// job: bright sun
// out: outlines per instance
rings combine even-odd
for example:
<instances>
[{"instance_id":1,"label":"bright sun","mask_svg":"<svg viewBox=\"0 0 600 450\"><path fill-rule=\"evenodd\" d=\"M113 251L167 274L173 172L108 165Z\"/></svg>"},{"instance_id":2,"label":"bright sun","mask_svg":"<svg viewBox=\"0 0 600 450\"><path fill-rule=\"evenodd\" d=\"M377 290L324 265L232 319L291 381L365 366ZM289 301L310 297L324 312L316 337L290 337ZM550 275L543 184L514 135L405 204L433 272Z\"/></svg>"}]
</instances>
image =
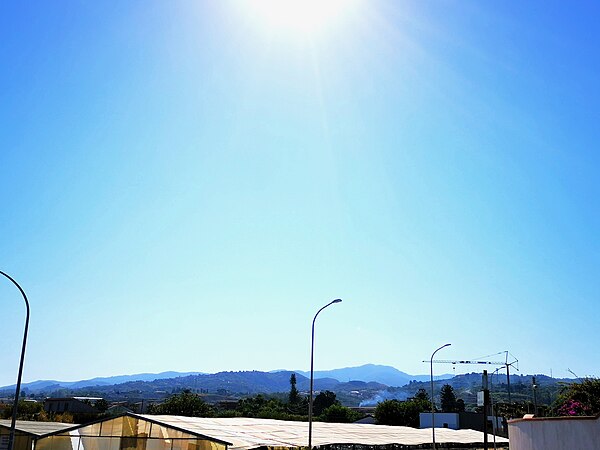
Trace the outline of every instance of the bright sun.
<instances>
[{"instance_id":1,"label":"bright sun","mask_svg":"<svg viewBox=\"0 0 600 450\"><path fill-rule=\"evenodd\" d=\"M349 8L358 0L253 0L247 2L247 6L251 9L252 13L267 26L281 28L291 31L312 34L322 30L333 24L342 14L348 12Z\"/></svg>"}]
</instances>

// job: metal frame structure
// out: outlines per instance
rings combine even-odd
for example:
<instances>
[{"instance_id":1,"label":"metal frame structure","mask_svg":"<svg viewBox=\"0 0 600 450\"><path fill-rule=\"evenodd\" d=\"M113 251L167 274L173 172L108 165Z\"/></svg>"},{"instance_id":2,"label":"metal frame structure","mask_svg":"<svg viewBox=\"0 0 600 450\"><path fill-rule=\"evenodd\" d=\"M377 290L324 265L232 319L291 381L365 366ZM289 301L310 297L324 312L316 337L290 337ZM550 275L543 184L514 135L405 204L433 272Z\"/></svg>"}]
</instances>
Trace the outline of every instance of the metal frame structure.
<instances>
[{"instance_id":1,"label":"metal frame structure","mask_svg":"<svg viewBox=\"0 0 600 450\"><path fill-rule=\"evenodd\" d=\"M508 400L511 404L510 376L510 367L512 367L519 372L518 365L518 359L508 351L503 351L498 353L471 360L434 360L430 362L434 363L449 364L455 365L459 364L476 365L493 365L504 366L507 371L507 384ZM505 361L486 361L485 358L490 358L504 353L505 357ZM509 363L509 355L513 359ZM426 363L431 361L422 361Z\"/></svg>"}]
</instances>

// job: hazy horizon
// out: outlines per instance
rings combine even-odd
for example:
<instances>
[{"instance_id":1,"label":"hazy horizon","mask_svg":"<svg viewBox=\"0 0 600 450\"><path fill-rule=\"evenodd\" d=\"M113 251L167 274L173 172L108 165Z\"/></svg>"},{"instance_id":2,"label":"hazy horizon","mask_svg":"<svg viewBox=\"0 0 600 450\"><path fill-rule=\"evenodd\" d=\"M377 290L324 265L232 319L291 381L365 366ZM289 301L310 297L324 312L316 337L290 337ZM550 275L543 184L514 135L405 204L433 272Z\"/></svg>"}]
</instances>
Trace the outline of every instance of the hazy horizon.
<instances>
[{"instance_id":1,"label":"hazy horizon","mask_svg":"<svg viewBox=\"0 0 600 450\"><path fill-rule=\"evenodd\" d=\"M56 381L56 382L73 383L98 379L108 379L126 377L131 377L149 375L156 375L173 374L177 376L210 375L221 373L252 372L257 370L247 369L249 370L226 370L215 372L191 371L173 371L169 370L155 373L150 372L106 375L100 375L84 379L39 379L27 381L23 383L25 385L30 383ZM315 370L315 378L324 378L318 374L322 373L348 369L354 369L369 365L391 367L408 376L421 377L430 377L430 373L408 373L394 367L385 365L377 364L368 363L358 366L319 370ZM473 373L480 373L483 371L467 371L454 373L446 372L434 372L434 379L444 378L445 379L460 375L467 375ZM272 369L274 370L258 371L263 373L292 372L304 377L308 377L310 371L291 369ZM0 385L0 387L5 387L14 386L15 382L7 385ZM530 375L520 373L517 371L511 375ZM351 381L353 380L344 380L337 378L339 382ZM370 381L381 381L374 379Z\"/></svg>"}]
</instances>

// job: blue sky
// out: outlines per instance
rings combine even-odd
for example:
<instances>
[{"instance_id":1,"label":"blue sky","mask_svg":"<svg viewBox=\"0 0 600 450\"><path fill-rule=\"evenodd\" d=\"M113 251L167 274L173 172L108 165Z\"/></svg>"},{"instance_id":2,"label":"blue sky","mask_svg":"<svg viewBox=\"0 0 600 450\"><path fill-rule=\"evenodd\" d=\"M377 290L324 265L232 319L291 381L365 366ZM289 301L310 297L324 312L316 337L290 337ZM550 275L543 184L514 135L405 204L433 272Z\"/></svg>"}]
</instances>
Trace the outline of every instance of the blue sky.
<instances>
[{"instance_id":1,"label":"blue sky","mask_svg":"<svg viewBox=\"0 0 600 450\"><path fill-rule=\"evenodd\" d=\"M78 379L138 372L308 369L311 321L315 311L335 297L344 299L318 317L315 368L326 369L370 363L388 364L413 374L429 372L424 361L438 345L453 343L439 358L469 359L508 350L519 359L522 373L600 375L599 302L600 231L599 124L600 114L598 5L592 2L356 1L309 31L262 17L250 2L206 1L55 2L5 3L0 4L0 113L2 149L0 156L0 267L21 282L30 299L32 313L24 379ZM2 281L0 385L15 381L25 309L16 289ZM461 366L457 373L481 368Z\"/></svg>"}]
</instances>

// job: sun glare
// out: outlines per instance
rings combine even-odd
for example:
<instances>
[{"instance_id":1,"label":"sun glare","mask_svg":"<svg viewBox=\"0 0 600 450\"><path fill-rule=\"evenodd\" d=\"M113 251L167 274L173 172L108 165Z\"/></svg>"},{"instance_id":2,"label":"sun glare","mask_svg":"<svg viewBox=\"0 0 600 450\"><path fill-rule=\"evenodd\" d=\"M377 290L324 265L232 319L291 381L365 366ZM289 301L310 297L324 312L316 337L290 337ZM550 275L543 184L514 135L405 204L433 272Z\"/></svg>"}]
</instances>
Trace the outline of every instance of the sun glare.
<instances>
[{"instance_id":1,"label":"sun glare","mask_svg":"<svg viewBox=\"0 0 600 450\"><path fill-rule=\"evenodd\" d=\"M253 0L247 2L247 6L251 9L251 13L267 26L279 28L295 32L313 34L322 30L332 25L338 20L340 16L348 12L357 0Z\"/></svg>"}]
</instances>

